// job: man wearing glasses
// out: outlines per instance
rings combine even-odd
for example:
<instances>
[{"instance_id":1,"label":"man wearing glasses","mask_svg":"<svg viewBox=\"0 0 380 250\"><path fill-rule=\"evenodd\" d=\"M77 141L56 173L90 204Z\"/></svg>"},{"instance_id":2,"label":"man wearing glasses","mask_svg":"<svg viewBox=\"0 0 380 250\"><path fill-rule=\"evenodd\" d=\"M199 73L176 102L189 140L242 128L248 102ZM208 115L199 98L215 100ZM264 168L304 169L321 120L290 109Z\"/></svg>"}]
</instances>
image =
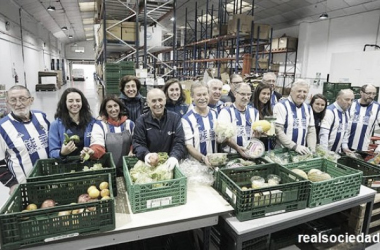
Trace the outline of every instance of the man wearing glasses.
<instances>
[{"instance_id":1,"label":"man wearing glasses","mask_svg":"<svg viewBox=\"0 0 380 250\"><path fill-rule=\"evenodd\" d=\"M243 83L243 79L240 75L236 74L232 74L230 77L230 83L229 81L230 89L230 90L227 96L222 97L221 100L223 102L228 106L235 102L235 97L234 93L236 88L238 84Z\"/></svg>"},{"instance_id":2,"label":"man wearing glasses","mask_svg":"<svg viewBox=\"0 0 380 250\"><path fill-rule=\"evenodd\" d=\"M227 142L227 146L223 148L223 151L229 153L234 153L238 152L242 157L246 158L250 158L250 157L246 149L247 146L250 141L252 134L251 124L259 119L259 114L256 109L249 105L251 94L251 90L250 86L246 83L239 83L235 89L234 94L236 98L235 102L231 106L223 108L220 112L218 118L218 123L231 123L236 126L236 136L231 138Z\"/></svg>"},{"instance_id":3,"label":"man wearing glasses","mask_svg":"<svg viewBox=\"0 0 380 250\"><path fill-rule=\"evenodd\" d=\"M7 105L11 109L11 113L0 120L0 180L3 184L11 189L10 194L14 190L16 184L24 182L38 159L44 159L48 158L48 132L50 124L46 117L46 114L39 111L31 111L31 106L33 102L34 98L30 96L30 91L22 85L15 85L8 90L6 94Z\"/></svg>"},{"instance_id":4,"label":"man wearing glasses","mask_svg":"<svg viewBox=\"0 0 380 250\"><path fill-rule=\"evenodd\" d=\"M348 148L343 148L343 152L350 152L350 149L362 151L367 151L370 141L372 135L376 124L380 124L380 106L378 102L374 100L376 94L376 90L375 86L369 84L367 85L363 85L360 92L361 98L353 102L349 110L350 116L349 124L345 139L348 140Z\"/></svg>"}]
</instances>

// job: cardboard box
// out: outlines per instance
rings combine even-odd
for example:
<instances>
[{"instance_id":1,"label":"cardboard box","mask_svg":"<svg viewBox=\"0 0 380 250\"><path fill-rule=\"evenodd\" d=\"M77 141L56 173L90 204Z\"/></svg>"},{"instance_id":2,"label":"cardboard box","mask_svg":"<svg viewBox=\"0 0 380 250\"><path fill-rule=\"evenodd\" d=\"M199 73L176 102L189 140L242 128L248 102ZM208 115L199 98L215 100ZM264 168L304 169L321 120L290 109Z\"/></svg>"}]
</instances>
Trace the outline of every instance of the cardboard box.
<instances>
[{"instance_id":1,"label":"cardboard box","mask_svg":"<svg viewBox=\"0 0 380 250\"><path fill-rule=\"evenodd\" d=\"M222 36L227 34L228 26L229 25L222 25L221 27L221 31L219 34L219 24L217 24L213 26L212 36L214 37L215 36Z\"/></svg>"},{"instance_id":2,"label":"cardboard box","mask_svg":"<svg viewBox=\"0 0 380 250\"><path fill-rule=\"evenodd\" d=\"M239 18L240 20L240 33L245 34L250 34L251 32L251 26L253 19L254 21L254 16L243 14L235 14L232 19L228 21L228 34L236 34L237 32L237 24Z\"/></svg>"},{"instance_id":3,"label":"cardboard box","mask_svg":"<svg viewBox=\"0 0 380 250\"><path fill-rule=\"evenodd\" d=\"M121 39L122 29L122 23L119 23L121 21L115 20L106 20L106 27L108 32L107 32L106 39L110 41L116 41L119 39ZM99 41L102 41L103 39L103 20L101 20L100 25L98 32ZM108 33L109 32L113 34L114 36ZM117 23L118 23L119 24L115 25ZM115 35L117 37L114 37ZM116 26L113 26L114 25ZM112 26L114 27L111 27ZM110 27L112 28L109 28Z\"/></svg>"},{"instance_id":4,"label":"cardboard box","mask_svg":"<svg viewBox=\"0 0 380 250\"><path fill-rule=\"evenodd\" d=\"M255 24L254 27L254 33L253 38L255 39L259 38L260 39L265 39L263 40L269 39L271 30L271 26L266 24ZM260 26L260 30L259 37L258 36L258 29Z\"/></svg>"},{"instance_id":5,"label":"cardboard box","mask_svg":"<svg viewBox=\"0 0 380 250\"><path fill-rule=\"evenodd\" d=\"M271 49L273 51L278 51L279 42L279 38L272 38Z\"/></svg>"},{"instance_id":6,"label":"cardboard box","mask_svg":"<svg viewBox=\"0 0 380 250\"><path fill-rule=\"evenodd\" d=\"M280 37L279 40L279 44L278 46L279 50L287 50L294 51L298 48L297 47L298 38L290 37Z\"/></svg>"},{"instance_id":7,"label":"cardboard box","mask_svg":"<svg viewBox=\"0 0 380 250\"><path fill-rule=\"evenodd\" d=\"M136 41L136 23L134 22L123 22L122 25L122 30L121 28L122 36L122 40L125 41L133 42Z\"/></svg>"}]
</instances>

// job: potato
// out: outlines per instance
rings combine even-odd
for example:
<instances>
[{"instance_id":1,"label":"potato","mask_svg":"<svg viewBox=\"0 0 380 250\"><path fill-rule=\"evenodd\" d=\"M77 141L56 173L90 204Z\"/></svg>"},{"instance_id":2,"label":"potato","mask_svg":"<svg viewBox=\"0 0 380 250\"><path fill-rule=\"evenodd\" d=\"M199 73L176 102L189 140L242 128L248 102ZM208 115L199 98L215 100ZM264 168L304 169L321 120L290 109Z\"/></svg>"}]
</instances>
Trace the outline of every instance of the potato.
<instances>
[{"instance_id":1,"label":"potato","mask_svg":"<svg viewBox=\"0 0 380 250\"><path fill-rule=\"evenodd\" d=\"M51 199L47 199L49 200L46 200L42 203L41 208L45 208L54 207L55 205L55 201Z\"/></svg>"}]
</instances>

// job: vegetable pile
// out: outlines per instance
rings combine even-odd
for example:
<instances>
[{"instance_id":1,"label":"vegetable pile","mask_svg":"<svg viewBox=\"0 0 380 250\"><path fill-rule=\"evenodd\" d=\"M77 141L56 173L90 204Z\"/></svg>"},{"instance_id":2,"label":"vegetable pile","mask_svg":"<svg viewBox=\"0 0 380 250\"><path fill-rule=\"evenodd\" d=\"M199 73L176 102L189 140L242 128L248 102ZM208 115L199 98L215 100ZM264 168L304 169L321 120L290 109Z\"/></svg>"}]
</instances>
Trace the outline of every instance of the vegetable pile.
<instances>
[{"instance_id":1,"label":"vegetable pile","mask_svg":"<svg viewBox=\"0 0 380 250\"><path fill-rule=\"evenodd\" d=\"M227 140L235 136L236 134L236 128L234 124L227 122L223 123L217 122L215 122L214 129L217 139L218 143L222 143Z\"/></svg>"},{"instance_id":2,"label":"vegetable pile","mask_svg":"<svg viewBox=\"0 0 380 250\"><path fill-rule=\"evenodd\" d=\"M306 175L306 172L300 169L293 169L292 171L305 179L309 180L313 182L317 182L324 181L332 179L332 178L329 174L322 171L318 169L310 169L308 173Z\"/></svg>"},{"instance_id":3,"label":"vegetable pile","mask_svg":"<svg viewBox=\"0 0 380 250\"><path fill-rule=\"evenodd\" d=\"M133 183L138 184L143 184L155 182L160 181L169 180L173 179L173 171L169 171L167 166L165 163L168 158L168 157L167 153L159 153L159 157L157 167L153 166L146 165L144 162L139 160L134 166L133 168L129 170Z\"/></svg>"}]
</instances>

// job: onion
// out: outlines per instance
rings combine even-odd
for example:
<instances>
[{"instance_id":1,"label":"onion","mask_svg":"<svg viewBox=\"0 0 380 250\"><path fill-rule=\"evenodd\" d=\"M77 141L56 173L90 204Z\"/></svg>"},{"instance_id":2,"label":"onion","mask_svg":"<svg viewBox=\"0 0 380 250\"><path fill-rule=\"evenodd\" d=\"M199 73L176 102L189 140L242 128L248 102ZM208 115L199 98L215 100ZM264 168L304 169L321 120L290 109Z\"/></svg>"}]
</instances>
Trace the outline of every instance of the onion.
<instances>
[{"instance_id":1,"label":"onion","mask_svg":"<svg viewBox=\"0 0 380 250\"><path fill-rule=\"evenodd\" d=\"M78 197L78 203L84 203L88 202L91 198L87 193L85 194L83 194Z\"/></svg>"},{"instance_id":2,"label":"onion","mask_svg":"<svg viewBox=\"0 0 380 250\"><path fill-rule=\"evenodd\" d=\"M49 200L46 200L42 203L41 208L45 208L54 207L55 205L55 201L51 199L47 199Z\"/></svg>"},{"instance_id":3,"label":"onion","mask_svg":"<svg viewBox=\"0 0 380 250\"><path fill-rule=\"evenodd\" d=\"M60 211L58 214L58 216L70 215L71 213L71 211Z\"/></svg>"},{"instance_id":4,"label":"onion","mask_svg":"<svg viewBox=\"0 0 380 250\"><path fill-rule=\"evenodd\" d=\"M94 211L96 211L96 207L88 207L87 210L91 212ZM90 199L86 202L91 202L98 201L98 199Z\"/></svg>"}]
</instances>

